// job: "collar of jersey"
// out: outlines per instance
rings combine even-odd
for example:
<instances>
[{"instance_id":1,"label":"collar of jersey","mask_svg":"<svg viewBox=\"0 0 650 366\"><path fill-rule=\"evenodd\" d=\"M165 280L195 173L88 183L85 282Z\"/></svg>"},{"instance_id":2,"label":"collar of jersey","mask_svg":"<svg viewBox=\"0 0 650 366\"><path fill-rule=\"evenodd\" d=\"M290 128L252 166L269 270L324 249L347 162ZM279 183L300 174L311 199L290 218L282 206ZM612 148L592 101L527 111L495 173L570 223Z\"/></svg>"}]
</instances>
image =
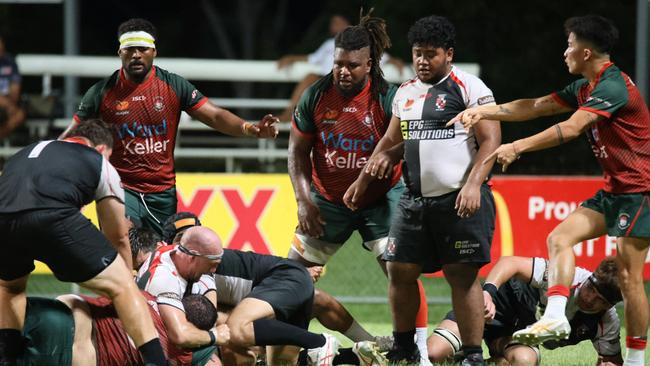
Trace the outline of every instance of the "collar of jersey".
<instances>
[{"instance_id":1,"label":"collar of jersey","mask_svg":"<svg viewBox=\"0 0 650 366\"><path fill-rule=\"evenodd\" d=\"M431 85L438 85L445 81L448 77L449 78L454 71L455 67L453 64L452 66L449 73L441 79L441 80L434 84L429 83L421 81L416 75L415 78L420 84Z\"/></svg>"},{"instance_id":2,"label":"collar of jersey","mask_svg":"<svg viewBox=\"0 0 650 366\"><path fill-rule=\"evenodd\" d=\"M145 86L149 84L155 77L156 75L157 67L154 65L152 65L152 71L147 79L142 83L136 83L127 79L125 75L124 74L124 69L120 68L119 78L128 86L134 87Z\"/></svg>"},{"instance_id":3,"label":"collar of jersey","mask_svg":"<svg viewBox=\"0 0 650 366\"><path fill-rule=\"evenodd\" d=\"M69 137L64 139L63 140L63 141L71 143L75 143L90 147L91 147L90 143L86 140L82 138L78 137Z\"/></svg>"}]
</instances>

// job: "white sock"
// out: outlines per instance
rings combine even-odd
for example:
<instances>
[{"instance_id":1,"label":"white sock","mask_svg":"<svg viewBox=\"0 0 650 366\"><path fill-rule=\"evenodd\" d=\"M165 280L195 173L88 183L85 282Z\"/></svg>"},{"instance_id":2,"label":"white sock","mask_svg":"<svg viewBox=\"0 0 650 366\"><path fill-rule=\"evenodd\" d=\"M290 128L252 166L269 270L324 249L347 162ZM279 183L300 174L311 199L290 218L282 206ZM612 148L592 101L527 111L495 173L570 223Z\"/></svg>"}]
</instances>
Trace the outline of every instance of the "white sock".
<instances>
[{"instance_id":1,"label":"white sock","mask_svg":"<svg viewBox=\"0 0 650 366\"><path fill-rule=\"evenodd\" d=\"M565 317L565 313L567 301L567 297L559 295L553 295L548 298L547 306L543 316L544 318L557 319Z\"/></svg>"},{"instance_id":2,"label":"white sock","mask_svg":"<svg viewBox=\"0 0 650 366\"><path fill-rule=\"evenodd\" d=\"M428 358L427 341L428 331L428 327L417 327L416 330L415 341L420 353L421 360L420 365L423 366L432 366Z\"/></svg>"},{"instance_id":3,"label":"white sock","mask_svg":"<svg viewBox=\"0 0 650 366\"><path fill-rule=\"evenodd\" d=\"M637 349L627 348L627 352L626 357L624 361L624 366L643 366L644 364L644 357L645 349L641 350Z\"/></svg>"},{"instance_id":4,"label":"white sock","mask_svg":"<svg viewBox=\"0 0 650 366\"><path fill-rule=\"evenodd\" d=\"M367 340L373 341L374 337L370 334L354 319L351 325L343 334L348 338L354 342L366 341Z\"/></svg>"}]
</instances>

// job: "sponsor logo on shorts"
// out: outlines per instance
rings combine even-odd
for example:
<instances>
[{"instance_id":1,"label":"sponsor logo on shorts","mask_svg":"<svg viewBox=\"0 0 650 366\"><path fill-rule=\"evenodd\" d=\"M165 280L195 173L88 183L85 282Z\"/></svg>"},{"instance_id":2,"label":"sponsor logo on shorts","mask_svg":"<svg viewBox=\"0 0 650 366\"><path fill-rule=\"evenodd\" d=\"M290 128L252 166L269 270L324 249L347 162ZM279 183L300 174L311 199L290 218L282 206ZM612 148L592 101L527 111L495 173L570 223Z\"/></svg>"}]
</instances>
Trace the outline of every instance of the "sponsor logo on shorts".
<instances>
[{"instance_id":1,"label":"sponsor logo on shorts","mask_svg":"<svg viewBox=\"0 0 650 366\"><path fill-rule=\"evenodd\" d=\"M494 97L492 95L488 95L488 96L481 97L477 99L477 104L479 105L483 105L489 103L494 103L495 101Z\"/></svg>"},{"instance_id":2,"label":"sponsor logo on shorts","mask_svg":"<svg viewBox=\"0 0 650 366\"><path fill-rule=\"evenodd\" d=\"M458 252L458 254L465 255L476 253L481 244L477 242L471 242L468 240L464 240L462 241L457 241L454 243L454 247Z\"/></svg>"},{"instance_id":3,"label":"sponsor logo on shorts","mask_svg":"<svg viewBox=\"0 0 650 366\"><path fill-rule=\"evenodd\" d=\"M386 255L390 256L394 256L396 251L395 238L393 237L388 237L387 240Z\"/></svg>"},{"instance_id":4,"label":"sponsor logo on shorts","mask_svg":"<svg viewBox=\"0 0 650 366\"><path fill-rule=\"evenodd\" d=\"M625 229L629 227L630 223L630 215L629 215L626 213L622 213L618 216L617 223L618 227L621 229Z\"/></svg>"}]
</instances>

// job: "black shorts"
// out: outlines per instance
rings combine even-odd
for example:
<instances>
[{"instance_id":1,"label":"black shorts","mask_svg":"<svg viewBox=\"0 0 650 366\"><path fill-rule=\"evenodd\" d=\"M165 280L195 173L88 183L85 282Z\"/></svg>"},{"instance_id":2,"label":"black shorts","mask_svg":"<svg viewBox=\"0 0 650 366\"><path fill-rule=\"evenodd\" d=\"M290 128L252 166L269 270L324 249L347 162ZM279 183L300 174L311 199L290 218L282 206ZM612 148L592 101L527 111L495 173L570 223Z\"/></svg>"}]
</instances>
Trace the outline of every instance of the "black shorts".
<instances>
[{"instance_id":1,"label":"black shorts","mask_svg":"<svg viewBox=\"0 0 650 366\"><path fill-rule=\"evenodd\" d=\"M312 279L308 272L302 265L288 262L280 264L278 267L274 268L272 274L263 279L259 284L255 286L247 297L263 300L272 306L277 320L307 329L311 318L312 309L314 294L314 288Z\"/></svg>"},{"instance_id":2,"label":"black shorts","mask_svg":"<svg viewBox=\"0 0 650 366\"><path fill-rule=\"evenodd\" d=\"M539 291L527 284L515 279L511 279L501 286L498 291L496 297L493 301L495 305L496 311L495 318L489 323L485 323L484 333L483 337L488 347L498 338L509 337L516 331L523 329L536 321L537 306L539 303ZM453 321L457 321L454 312L450 311L445 318Z\"/></svg>"},{"instance_id":3,"label":"black shorts","mask_svg":"<svg viewBox=\"0 0 650 366\"><path fill-rule=\"evenodd\" d=\"M494 200L490 189L485 183L481 187L481 205L479 210L472 216L468 218L460 218L454 208L458 191L451 192L437 197L415 197L408 191L402 195L394 218L392 223L387 246L383 259L389 261L421 264L424 273L430 273L440 271L445 264L468 263L476 264L480 267L490 262L490 249L495 226L495 220L496 214Z\"/></svg>"},{"instance_id":4,"label":"black shorts","mask_svg":"<svg viewBox=\"0 0 650 366\"><path fill-rule=\"evenodd\" d=\"M0 215L0 235L3 239L0 244L0 249L3 253L0 257L0 279L8 281L22 277L34 271L34 259L46 263L58 279L65 282L82 282L92 279L107 267L115 260L117 253L104 235L85 217L77 209L52 209L48 210L39 210L7 215Z\"/></svg>"}]
</instances>

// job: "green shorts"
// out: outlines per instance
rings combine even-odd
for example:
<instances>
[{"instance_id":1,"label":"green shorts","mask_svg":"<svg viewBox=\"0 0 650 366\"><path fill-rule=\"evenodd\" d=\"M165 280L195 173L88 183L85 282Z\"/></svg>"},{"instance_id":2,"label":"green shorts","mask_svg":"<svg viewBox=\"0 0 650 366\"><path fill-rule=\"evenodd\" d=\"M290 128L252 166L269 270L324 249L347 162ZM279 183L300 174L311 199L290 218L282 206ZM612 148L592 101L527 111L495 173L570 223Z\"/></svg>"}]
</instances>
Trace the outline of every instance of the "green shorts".
<instances>
[{"instance_id":1,"label":"green shorts","mask_svg":"<svg viewBox=\"0 0 650 366\"><path fill-rule=\"evenodd\" d=\"M203 366L209 362L212 356L217 350L217 346L209 346L192 352L192 357L191 366Z\"/></svg>"},{"instance_id":2,"label":"green shorts","mask_svg":"<svg viewBox=\"0 0 650 366\"><path fill-rule=\"evenodd\" d=\"M75 325L73 316L69 308L61 302L56 300L36 297L28 297L24 331L24 335L28 341L28 346L22 358L19 359L17 365L24 366L30 365L49 366L67 366L72 364L72 352L74 339Z\"/></svg>"},{"instance_id":3,"label":"green shorts","mask_svg":"<svg viewBox=\"0 0 650 366\"><path fill-rule=\"evenodd\" d=\"M124 188L125 196L126 213L127 217L139 220L143 226L151 229L162 235L162 227L166 219L177 212L177 203L176 188L173 187L164 191L155 193L141 193Z\"/></svg>"},{"instance_id":4,"label":"green shorts","mask_svg":"<svg viewBox=\"0 0 650 366\"><path fill-rule=\"evenodd\" d=\"M325 222L323 236L316 238L305 235L297 230L292 245L292 250L296 251L305 259L314 263L325 264L335 253L352 235L354 231L358 231L362 239L362 244L364 248L374 253L377 258L384 252L386 245L386 239L390 230L391 219L401 196L405 190L404 184L400 180L381 200L365 208L355 211L329 201L312 188L311 197L313 201L319 208L321 216Z\"/></svg>"},{"instance_id":5,"label":"green shorts","mask_svg":"<svg viewBox=\"0 0 650 366\"><path fill-rule=\"evenodd\" d=\"M607 228L608 235L614 237L633 237L646 238L650 237L650 194L646 192L642 193L618 194L609 193L599 189L596 195L582 203L582 206L596 211L604 215Z\"/></svg>"}]
</instances>

